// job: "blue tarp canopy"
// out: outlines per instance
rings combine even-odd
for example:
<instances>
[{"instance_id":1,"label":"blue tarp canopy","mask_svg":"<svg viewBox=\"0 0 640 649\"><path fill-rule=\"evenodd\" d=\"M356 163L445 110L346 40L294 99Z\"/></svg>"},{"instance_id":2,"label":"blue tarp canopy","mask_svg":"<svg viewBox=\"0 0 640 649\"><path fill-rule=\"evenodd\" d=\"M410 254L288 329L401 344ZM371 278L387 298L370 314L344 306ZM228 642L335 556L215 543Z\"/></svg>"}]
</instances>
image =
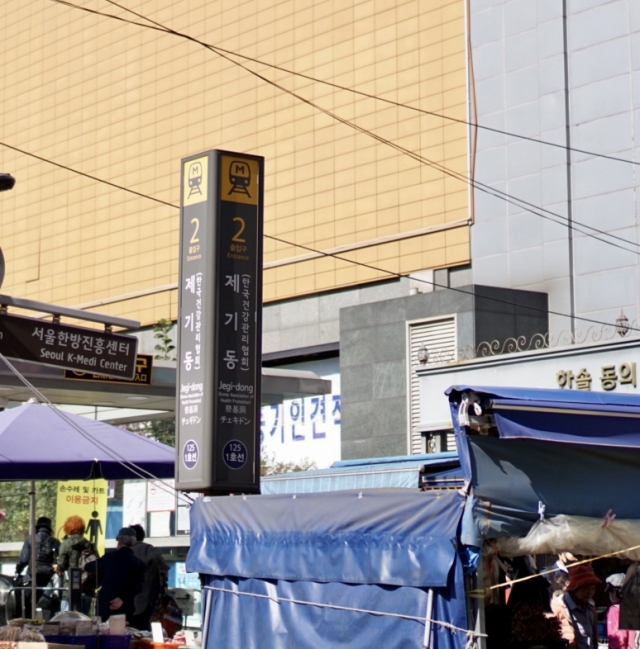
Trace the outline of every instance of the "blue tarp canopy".
<instances>
[{"instance_id":1,"label":"blue tarp canopy","mask_svg":"<svg viewBox=\"0 0 640 649\"><path fill-rule=\"evenodd\" d=\"M640 519L640 500L624 496L639 491L640 481L640 396L567 390L553 390L468 386L454 386L447 389L463 472L473 489L473 497L468 504L462 536L463 543L481 545L482 539L509 536L524 536L538 518L541 505L547 518L561 514L603 518L610 508L620 519ZM464 423L467 411L472 426L460 425L461 419Z\"/></svg>"},{"instance_id":2,"label":"blue tarp canopy","mask_svg":"<svg viewBox=\"0 0 640 649\"><path fill-rule=\"evenodd\" d=\"M329 469L319 469L268 476L261 479L261 493L266 494L282 494L305 493L351 489L394 488L418 489L421 485L421 478L426 475L436 474L428 483L435 486L437 476L442 474L442 486L455 482L455 477L460 475L458 455L454 451L430 454L340 461L333 463Z\"/></svg>"},{"instance_id":3,"label":"blue tarp canopy","mask_svg":"<svg viewBox=\"0 0 640 649\"><path fill-rule=\"evenodd\" d=\"M187 570L203 574L206 594L204 627L206 647L256 649L267 646L274 649L338 646L350 649L372 646L395 648L423 647L428 590L433 588L434 602L431 618L466 630L466 611L461 564L457 554L456 540L465 498L456 491L425 493L402 490L370 490L294 495L216 497L197 500L191 510L191 545L187 559ZM467 641L464 633L433 624L434 649L462 649Z\"/></svg>"}]
</instances>

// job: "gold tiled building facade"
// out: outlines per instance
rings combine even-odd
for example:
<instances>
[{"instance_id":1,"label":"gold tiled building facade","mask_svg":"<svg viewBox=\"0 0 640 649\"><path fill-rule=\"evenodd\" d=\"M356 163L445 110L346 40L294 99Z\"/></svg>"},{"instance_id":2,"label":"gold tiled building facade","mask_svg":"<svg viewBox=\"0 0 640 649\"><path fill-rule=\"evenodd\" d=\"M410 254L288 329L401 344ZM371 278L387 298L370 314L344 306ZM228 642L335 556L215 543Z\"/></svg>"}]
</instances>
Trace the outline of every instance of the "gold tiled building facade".
<instances>
[{"instance_id":1,"label":"gold tiled building facade","mask_svg":"<svg viewBox=\"0 0 640 649\"><path fill-rule=\"evenodd\" d=\"M105 14L101 15L49 0L22 0L6 12L1 25L3 146L0 169L17 177L15 190L1 194L0 242L8 264L3 293L136 318L144 325L177 315L179 159L213 147L265 156L265 302L272 302L388 278L390 274L469 264L469 187L433 165L469 175L465 9L462 0L327 1L311 0L127 0L126 7L139 15L104 0L73 0L75 5ZM315 255L308 249L334 252L365 265ZM162 31L156 23L194 38L214 48ZM441 113L460 121L446 120L430 113Z\"/></svg>"}]
</instances>

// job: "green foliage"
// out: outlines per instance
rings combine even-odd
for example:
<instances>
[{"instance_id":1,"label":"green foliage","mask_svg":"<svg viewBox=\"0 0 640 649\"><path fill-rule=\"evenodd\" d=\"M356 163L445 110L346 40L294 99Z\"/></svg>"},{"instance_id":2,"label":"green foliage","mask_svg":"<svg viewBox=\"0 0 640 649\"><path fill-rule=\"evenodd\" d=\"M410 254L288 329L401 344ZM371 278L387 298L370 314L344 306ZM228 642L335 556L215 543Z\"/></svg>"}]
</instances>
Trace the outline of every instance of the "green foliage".
<instances>
[{"instance_id":1,"label":"green foliage","mask_svg":"<svg viewBox=\"0 0 640 649\"><path fill-rule=\"evenodd\" d=\"M170 418L156 419L140 422L136 422L123 425L122 427L130 431L144 436L170 446L175 447L175 416ZM175 352L176 348L173 342L171 334L174 324L170 319L160 319L153 328L154 336L157 342L154 348L156 352L154 356L155 360L176 360Z\"/></svg>"},{"instance_id":2,"label":"green foliage","mask_svg":"<svg viewBox=\"0 0 640 649\"><path fill-rule=\"evenodd\" d=\"M304 471L316 468L315 462L311 461L308 457L299 462L286 462L278 461L275 457L275 455L262 454L260 460L261 468L260 472L262 476L275 475L283 473Z\"/></svg>"},{"instance_id":3,"label":"green foliage","mask_svg":"<svg viewBox=\"0 0 640 649\"><path fill-rule=\"evenodd\" d=\"M170 334L175 324L171 320L165 319L160 319L153 328L154 333L154 337L158 342L155 346L156 353L153 357L158 360L176 360L175 351L176 347Z\"/></svg>"},{"instance_id":4,"label":"green foliage","mask_svg":"<svg viewBox=\"0 0 640 649\"><path fill-rule=\"evenodd\" d=\"M127 430L175 448L175 417L151 420L140 422L136 422L125 424L121 427Z\"/></svg>"},{"instance_id":5,"label":"green foliage","mask_svg":"<svg viewBox=\"0 0 640 649\"><path fill-rule=\"evenodd\" d=\"M0 524L0 542L22 542L29 533L29 495L30 481L17 481L15 482L1 482L0 487L0 509L5 512L5 517ZM57 481L36 481L36 518L43 516L48 516L56 523L55 518L57 495Z\"/></svg>"}]
</instances>

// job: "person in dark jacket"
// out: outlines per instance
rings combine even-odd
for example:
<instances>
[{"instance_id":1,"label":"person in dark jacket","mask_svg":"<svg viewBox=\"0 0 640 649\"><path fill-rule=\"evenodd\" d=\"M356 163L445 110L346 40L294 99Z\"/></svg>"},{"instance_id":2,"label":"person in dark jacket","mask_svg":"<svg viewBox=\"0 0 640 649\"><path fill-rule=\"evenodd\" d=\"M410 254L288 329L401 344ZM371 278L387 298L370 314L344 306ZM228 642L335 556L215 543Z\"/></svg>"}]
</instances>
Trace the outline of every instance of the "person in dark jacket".
<instances>
[{"instance_id":1,"label":"person in dark jacket","mask_svg":"<svg viewBox=\"0 0 640 649\"><path fill-rule=\"evenodd\" d=\"M135 597L135 615L131 625L140 630L150 630L150 617L154 606L163 588L166 584L169 568L162 555L161 551L145 541L145 530L140 524L130 525L136 536L136 542L133 548L134 554L145 563L146 568L145 575L145 581L142 591Z\"/></svg>"},{"instance_id":2,"label":"person in dark jacket","mask_svg":"<svg viewBox=\"0 0 640 649\"><path fill-rule=\"evenodd\" d=\"M135 556L132 549L136 541L135 532L129 527L120 529L116 538L117 542L117 551L107 553L99 559L85 565L85 572L98 572L100 587L97 597L98 614L104 622L112 615L125 614L127 622L131 622L135 609L135 597L142 589L144 584L145 564Z\"/></svg>"},{"instance_id":3,"label":"person in dark jacket","mask_svg":"<svg viewBox=\"0 0 640 649\"><path fill-rule=\"evenodd\" d=\"M558 619L560 623L560 632L563 639L568 641L568 649L594 649L598 647L597 628L597 613L595 605L592 600L596 590L596 586L602 584L601 580L596 576L591 565L587 564L578 564L568 568L569 581L565 587L565 592L553 596L551 603L552 612Z\"/></svg>"},{"instance_id":4,"label":"person in dark jacket","mask_svg":"<svg viewBox=\"0 0 640 649\"><path fill-rule=\"evenodd\" d=\"M38 517L36 524L36 541L35 545L36 559L36 585L41 588L47 587L54 574L54 570L61 542L53 536L52 522L49 517ZM31 535L28 535L23 545L16 568L16 576L20 576L22 572L26 567L26 582L31 583L31 562L32 542ZM28 591L25 598L26 612L29 616L31 610L30 591ZM37 590L37 602L44 595L44 590Z\"/></svg>"}]
</instances>

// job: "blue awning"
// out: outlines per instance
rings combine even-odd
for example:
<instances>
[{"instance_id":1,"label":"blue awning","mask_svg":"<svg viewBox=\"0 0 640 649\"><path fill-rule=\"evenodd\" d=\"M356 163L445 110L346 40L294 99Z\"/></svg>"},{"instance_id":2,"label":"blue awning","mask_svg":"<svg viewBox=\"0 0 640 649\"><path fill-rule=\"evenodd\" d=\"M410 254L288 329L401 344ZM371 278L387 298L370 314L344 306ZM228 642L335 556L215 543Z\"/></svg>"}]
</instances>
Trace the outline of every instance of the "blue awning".
<instances>
[{"instance_id":1,"label":"blue awning","mask_svg":"<svg viewBox=\"0 0 640 649\"><path fill-rule=\"evenodd\" d=\"M451 470L459 468L458 455L454 452L438 453L395 457L340 461L334 463L331 468L289 473L263 477L261 481L261 493L266 494L296 494L355 489L397 488L418 489L421 485L421 476L443 472L440 487L459 482L455 480L456 474ZM434 487L437 483L435 478L431 478L428 483Z\"/></svg>"},{"instance_id":2,"label":"blue awning","mask_svg":"<svg viewBox=\"0 0 640 649\"><path fill-rule=\"evenodd\" d=\"M250 578L386 584L426 587L444 586L455 558L455 538L463 509L464 497L455 490L436 495L404 490L372 490L368 491L342 491L326 494L199 498L191 508L191 544L187 559L187 570L191 572Z\"/></svg>"},{"instance_id":3,"label":"blue awning","mask_svg":"<svg viewBox=\"0 0 640 649\"><path fill-rule=\"evenodd\" d=\"M610 508L619 518L640 519L640 500L628 496L640 490L640 396L565 390L545 390L467 386L453 386L448 391L462 469L472 488L473 497L469 502L462 535L463 542L478 545L486 538L525 535L542 512L548 517L563 514L602 518ZM471 426L466 425L468 415Z\"/></svg>"}]
</instances>

